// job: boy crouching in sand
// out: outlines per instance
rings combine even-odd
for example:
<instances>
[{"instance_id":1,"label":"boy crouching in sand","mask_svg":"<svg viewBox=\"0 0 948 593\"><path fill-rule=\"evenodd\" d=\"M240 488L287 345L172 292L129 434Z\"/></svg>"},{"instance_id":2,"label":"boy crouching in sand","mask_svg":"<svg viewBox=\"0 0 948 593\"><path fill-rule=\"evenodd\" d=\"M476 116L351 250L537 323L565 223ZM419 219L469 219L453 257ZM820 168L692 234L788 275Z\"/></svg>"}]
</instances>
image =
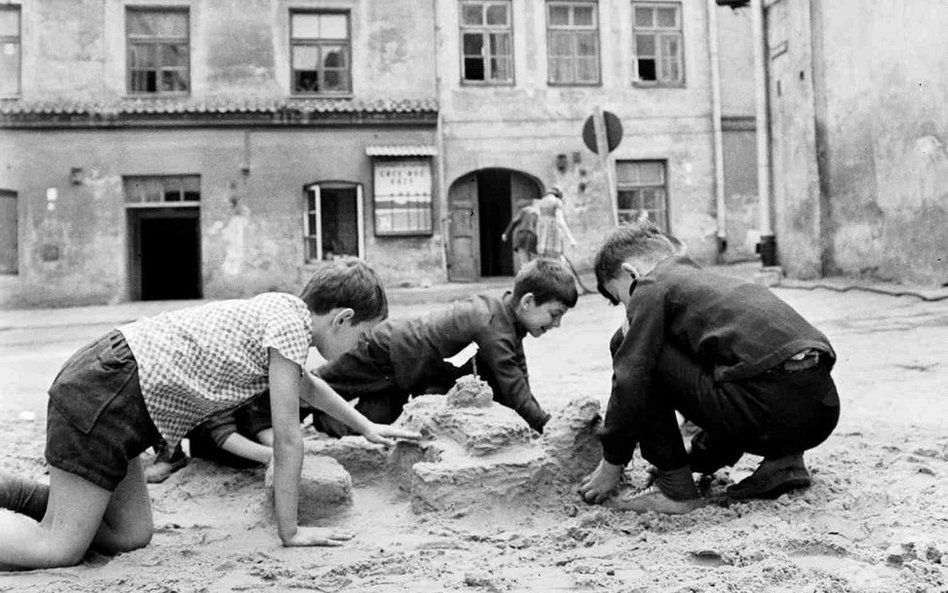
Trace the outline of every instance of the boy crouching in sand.
<instances>
[{"instance_id":1,"label":"boy crouching in sand","mask_svg":"<svg viewBox=\"0 0 948 593\"><path fill-rule=\"evenodd\" d=\"M656 480L648 489L620 500L617 506L639 512L686 513L702 505L691 472L710 473L737 462L746 451L764 458L753 474L727 490L731 498L773 498L811 482L801 453L822 443L835 428L839 415L839 399L830 372L836 356L826 337L770 291L757 285L708 273L686 257L675 257L673 245L653 224L646 221L617 229L607 237L594 262L600 292L614 304L622 303L627 309L627 321L611 340L614 372L612 391L601 435L603 458L598 468L583 480L579 492L587 502L601 502L613 492L638 443L643 457L657 468ZM691 441L690 451L685 448L676 420L676 411L702 429Z\"/></svg>"},{"instance_id":2,"label":"boy crouching in sand","mask_svg":"<svg viewBox=\"0 0 948 593\"><path fill-rule=\"evenodd\" d=\"M0 511L0 569L67 566L79 562L90 546L107 554L128 551L148 545L153 531L152 514L139 454L161 438L173 447L189 430L216 412L236 407L269 387L274 437L274 494L278 534L285 546L335 545L352 535L325 529L297 526L298 492L303 451L299 415L300 398L349 425L374 443L390 443L391 438L418 438L412 433L370 422L350 406L322 380L302 370L310 345L330 359L353 347L361 334L387 316L387 300L378 277L364 262L352 258L322 263L299 298L285 293L265 293L251 299L223 301L167 313L124 325L73 355L60 372L49 391L46 455L50 476L47 510L39 523L23 514Z\"/></svg>"}]
</instances>

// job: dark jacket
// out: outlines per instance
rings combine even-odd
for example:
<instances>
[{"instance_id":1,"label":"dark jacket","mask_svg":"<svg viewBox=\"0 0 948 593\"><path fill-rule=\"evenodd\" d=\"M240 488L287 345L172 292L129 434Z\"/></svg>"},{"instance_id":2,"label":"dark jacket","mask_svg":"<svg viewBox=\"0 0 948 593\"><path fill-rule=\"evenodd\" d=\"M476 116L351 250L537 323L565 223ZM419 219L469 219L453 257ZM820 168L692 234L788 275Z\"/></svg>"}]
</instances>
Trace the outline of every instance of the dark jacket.
<instances>
[{"instance_id":1,"label":"dark jacket","mask_svg":"<svg viewBox=\"0 0 948 593\"><path fill-rule=\"evenodd\" d=\"M385 321L369 333L388 333L389 350L396 382L400 389L410 393L417 393L427 385L431 370L442 368L444 359L452 357L473 342L477 344L479 349L476 359L478 373L492 386L495 401L513 409L539 432L550 416L542 408L533 395L529 385L527 366L522 343L526 330L518 321L514 312L515 306L511 293L507 292L500 297L488 294L480 294L419 317Z\"/></svg>"},{"instance_id":2,"label":"dark jacket","mask_svg":"<svg viewBox=\"0 0 948 593\"><path fill-rule=\"evenodd\" d=\"M835 354L827 338L786 303L762 286L708 272L687 257L673 257L662 261L635 284L627 311L628 328L625 334L617 332L610 345L613 358L613 383L604 426L601 434L604 458L611 463L624 464L630 460L638 439L642 405L651 394L657 360L666 344L673 344L711 372L717 382L745 380L774 367L798 353L811 348L825 352L834 360Z\"/></svg>"}]
</instances>

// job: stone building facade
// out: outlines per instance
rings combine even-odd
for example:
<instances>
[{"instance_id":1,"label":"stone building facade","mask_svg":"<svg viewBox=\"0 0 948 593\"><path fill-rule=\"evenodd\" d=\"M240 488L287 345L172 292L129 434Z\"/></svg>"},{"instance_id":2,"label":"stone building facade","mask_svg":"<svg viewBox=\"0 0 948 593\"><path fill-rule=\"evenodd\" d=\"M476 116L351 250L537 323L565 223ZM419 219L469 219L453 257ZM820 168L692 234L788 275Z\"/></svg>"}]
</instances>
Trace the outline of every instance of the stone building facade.
<instances>
[{"instance_id":1,"label":"stone building facade","mask_svg":"<svg viewBox=\"0 0 948 593\"><path fill-rule=\"evenodd\" d=\"M943 33L948 25L948 5L941 0L907 0L899 3L879 0L767 0L766 15L776 232L781 265L790 275L804 278L835 274L914 283L942 285L948 281L948 150L948 39Z\"/></svg>"},{"instance_id":2,"label":"stone building facade","mask_svg":"<svg viewBox=\"0 0 948 593\"><path fill-rule=\"evenodd\" d=\"M566 191L566 214L580 245L567 253L577 267L588 267L601 235L619 219L647 215L684 240L693 256L705 262L747 254L746 227L738 225L724 255L717 245L709 13L718 9L723 31L747 30L747 19L710 1L628 0L8 0L0 10L0 306L101 303L145 299L237 297L265 290L298 291L312 262L338 254L364 256L390 284L472 280L513 274L513 256L499 236L517 205L556 183ZM721 62L726 120L736 123L723 145L735 155L747 153L748 77L741 59ZM623 127L623 140L605 160L591 151L580 137L585 121L597 108L617 115ZM752 218L746 161L725 158L731 224ZM735 37L722 53L750 45L747 35Z\"/></svg>"}]
</instances>

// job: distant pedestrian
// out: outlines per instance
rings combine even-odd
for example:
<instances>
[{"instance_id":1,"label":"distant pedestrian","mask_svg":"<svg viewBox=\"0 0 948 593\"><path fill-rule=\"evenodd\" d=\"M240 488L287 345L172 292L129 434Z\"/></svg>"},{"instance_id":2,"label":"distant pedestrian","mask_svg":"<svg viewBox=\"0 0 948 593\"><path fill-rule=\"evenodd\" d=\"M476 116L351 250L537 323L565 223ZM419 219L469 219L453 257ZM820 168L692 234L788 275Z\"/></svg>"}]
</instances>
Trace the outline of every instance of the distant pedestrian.
<instances>
[{"instance_id":1,"label":"distant pedestrian","mask_svg":"<svg viewBox=\"0 0 948 593\"><path fill-rule=\"evenodd\" d=\"M536 257L537 253L537 223L539 215L539 198L530 200L530 203L520 208L517 213L511 220L501 236L502 241L506 242L508 239L512 239L512 245L517 262L516 271Z\"/></svg>"},{"instance_id":2,"label":"distant pedestrian","mask_svg":"<svg viewBox=\"0 0 948 593\"><path fill-rule=\"evenodd\" d=\"M583 294L589 294L593 292L583 282L572 263L565 253L565 240L569 241L571 246L575 247L577 243L570 230L565 218L564 207L564 194L559 186L554 186L538 201L539 214L537 224L537 245L538 257L555 260L567 266L573 275L576 282Z\"/></svg>"},{"instance_id":3,"label":"distant pedestrian","mask_svg":"<svg viewBox=\"0 0 948 593\"><path fill-rule=\"evenodd\" d=\"M564 210L563 193L559 187L554 186L540 199L538 205L539 213L537 221L537 251L539 256L558 260L563 256L565 249L565 240L569 241L571 246L575 247L577 243L570 230L565 218Z\"/></svg>"}]
</instances>

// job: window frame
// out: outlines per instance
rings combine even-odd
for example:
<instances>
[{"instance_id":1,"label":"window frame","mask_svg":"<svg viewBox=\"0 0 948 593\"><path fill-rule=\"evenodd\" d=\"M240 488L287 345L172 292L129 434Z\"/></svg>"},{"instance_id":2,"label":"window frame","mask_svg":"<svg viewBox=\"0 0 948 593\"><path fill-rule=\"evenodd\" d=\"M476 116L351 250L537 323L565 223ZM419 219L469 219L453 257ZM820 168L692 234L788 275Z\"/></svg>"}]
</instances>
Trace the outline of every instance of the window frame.
<instances>
[{"instance_id":1,"label":"window frame","mask_svg":"<svg viewBox=\"0 0 948 593\"><path fill-rule=\"evenodd\" d=\"M294 97L348 97L353 95L353 54L352 31L352 15L350 10L340 10L305 8L291 8L289 12L288 32L289 48L289 76L290 94ZM345 75L346 89L342 90L305 91L297 90L294 62L294 49L299 46L321 48L328 45L336 46L345 45ZM340 15L346 18L346 40L311 38L295 38L293 28L294 15ZM325 70L321 63L317 65L317 81L325 80Z\"/></svg>"},{"instance_id":2,"label":"window frame","mask_svg":"<svg viewBox=\"0 0 948 593\"><path fill-rule=\"evenodd\" d=\"M323 260L322 213L322 188L347 189L355 189L356 194L357 242L358 257L365 258L365 247L364 192L362 183L336 180L325 180L308 184L304 187L303 228L303 255L305 264L315 264ZM309 218L312 213L316 230L310 228ZM315 244L315 258L311 256L311 244Z\"/></svg>"},{"instance_id":3,"label":"window frame","mask_svg":"<svg viewBox=\"0 0 948 593\"><path fill-rule=\"evenodd\" d=\"M669 196L668 163L667 159L618 159L616 163L616 218L621 225L629 220L638 220L642 211L649 212L648 218L654 222L666 233L671 233L670 201ZM662 177L662 184L657 186L653 183L625 182L620 181L620 166L627 165L637 165L656 164L661 165ZM641 208L619 208L619 194L625 191L634 191L643 189L660 189L662 193L661 204L663 209L651 208L645 208L640 199ZM661 224L652 216L651 212L661 212L665 224ZM630 217L624 220L623 213L632 213Z\"/></svg>"},{"instance_id":4,"label":"window frame","mask_svg":"<svg viewBox=\"0 0 948 593\"><path fill-rule=\"evenodd\" d=\"M683 7L682 2L653 2L632 0L631 4L632 8L631 18L632 30L631 44L632 60L632 77L634 86L656 88L682 88L686 86L684 25L683 20ZM676 28L658 27L654 22L654 12L652 27L637 26L636 19L636 8L674 8L676 12ZM656 54L650 58L655 60L656 80L643 80L640 75L638 45L638 35L652 35ZM678 50L677 63L680 75L678 80L674 81L662 80L662 74L663 64L665 60L663 40L672 37L676 38L678 43Z\"/></svg>"},{"instance_id":5,"label":"window frame","mask_svg":"<svg viewBox=\"0 0 948 593\"><path fill-rule=\"evenodd\" d=\"M513 7L512 0L463 0L459 5L460 9L458 21L459 33L460 84L474 86L514 86L516 82L516 71L514 38ZM465 52L465 34L479 34L482 39L482 49L489 47L490 35L498 33L506 33L510 50L507 55L510 77L505 79L493 79L487 77L491 59L489 55L481 54L485 76L484 80L469 79L465 77L467 56ZM507 13L507 23L503 27L487 24L486 20L487 9L492 5L503 5ZM480 5L484 19L484 25L464 25L463 10L466 5Z\"/></svg>"},{"instance_id":6,"label":"window frame","mask_svg":"<svg viewBox=\"0 0 948 593\"><path fill-rule=\"evenodd\" d=\"M10 92L0 92L0 97L19 97L22 93L23 59L22 31L23 27L21 6L18 4L7 4L0 6L0 12L8 12L16 15L17 25L17 29L16 36L6 35L0 37L0 45L5 47L9 44L15 44L17 56L15 90Z\"/></svg>"},{"instance_id":7,"label":"window frame","mask_svg":"<svg viewBox=\"0 0 948 593\"><path fill-rule=\"evenodd\" d=\"M190 96L192 88L191 75L192 71L191 12L189 6L149 6L125 5L125 9L126 83L126 91L127 95L138 98L154 97L161 98ZM160 76L163 71L177 71L181 68L173 67L169 68L160 63L160 51L156 50L156 91L133 90L134 72L146 69L134 69L133 64L132 47L135 43L130 30L131 20L128 16L133 13L148 13L163 14L176 13L185 15L187 34L183 37L168 37L154 36L145 38L149 44L159 48L163 45L170 44L184 44L187 56L187 63L184 70L186 89L169 91L158 90ZM137 41L137 45L144 45L144 41Z\"/></svg>"},{"instance_id":8,"label":"window frame","mask_svg":"<svg viewBox=\"0 0 948 593\"><path fill-rule=\"evenodd\" d=\"M601 22L598 0L546 0L545 9L547 68L547 85L552 86L572 86L593 87L602 86L602 59ZM571 34L573 52L570 57L574 69L572 82L556 81L552 79L554 69L552 65L553 56L551 52L554 33L558 31L566 31ZM576 81L576 66L579 57L577 53L576 33L583 31L593 31L596 49L596 81ZM556 6L570 6L570 19L574 21L575 8L579 6L587 6L592 7L592 14L595 21L591 28L578 28L572 23L566 26L558 25L554 26L551 22L551 8Z\"/></svg>"},{"instance_id":9,"label":"window frame","mask_svg":"<svg viewBox=\"0 0 948 593\"><path fill-rule=\"evenodd\" d=\"M159 175L126 175L122 177L124 202L125 208L184 208L199 207L201 203L201 174L161 174ZM129 189L130 184L136 181L161 181L164 189L161 201L148 201L144 199L134 200L130 199L133 194ZM196 182L196 191L198 198L194 200L186 200L184 182L185 178ZM170 181L177 181L178 187L178 192L181 196L181 200L165 200Z\"/></svg>"}]
</instances>

